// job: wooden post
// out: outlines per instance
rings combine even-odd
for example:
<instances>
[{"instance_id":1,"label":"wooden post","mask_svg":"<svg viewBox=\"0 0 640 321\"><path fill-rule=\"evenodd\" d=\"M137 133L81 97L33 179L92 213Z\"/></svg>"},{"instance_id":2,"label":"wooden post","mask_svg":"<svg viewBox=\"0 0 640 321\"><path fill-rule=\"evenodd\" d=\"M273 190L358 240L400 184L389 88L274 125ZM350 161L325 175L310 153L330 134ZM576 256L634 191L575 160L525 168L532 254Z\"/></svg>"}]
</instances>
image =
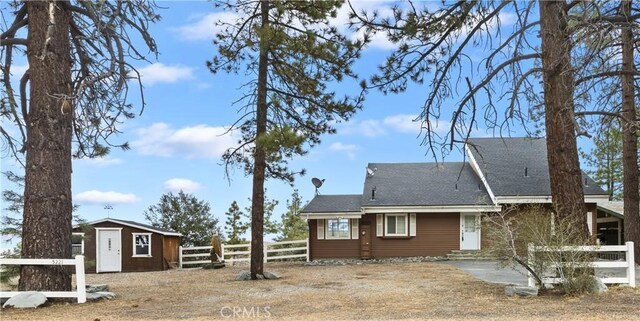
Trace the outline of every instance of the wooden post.
<instances>
[{"instance_id":1,"label":"wooden post","mask_svg":"<svg viewBox=\"0 0 640 321\"><path fill-rule=\"evenodd\" d=\"M307 238L306 241L306 262L309 262L310 260L310 252L309 245L310 241L309 243L309 238Z\"/></svg>"},{"instance_id":2,"label":"wooden post","mask_svg":"<svg viewBox=\"0 0 640 321\"><path fill-rule=\"evenodd\" d=\"M626 244L627 248L626 253L626 259L628 264L627 269L627 277L629 282L629 286L635 288L636 286L635 273L635 269L634 246L634 242L630 241L626 242Z\"/></svg>"},{"instance_id":3,"label":"wooden post","mask_svg":"<svg viewBox=\"0 0 640 321\"><path fill-rule=\"evenodd\" d=\"M77 303L85 303L87 299L86 298L86 284L85 277L84 256L82 255L77 255L75 257L76 287L77 285Z\"/></svg>"},{"instance_id":4,"label":"wooden post","mask_svg":"<svg viewBox=\"0 0 640 321\"><path fill-rule=\"evenodd\" d=\"M181 246L179 246L179 264L181 270L183 267L183 247Z\"/></svg>"},{"instance_id":5,"label":"wooden post","mask_svg":"<svg viewBox=\"0 0 640 321\"><path fill-rule=\"evenodd\" d=\"M221 243L221 259L224 264L225 258L225 244L223 243Z\"/></svg>"}]
</instances>

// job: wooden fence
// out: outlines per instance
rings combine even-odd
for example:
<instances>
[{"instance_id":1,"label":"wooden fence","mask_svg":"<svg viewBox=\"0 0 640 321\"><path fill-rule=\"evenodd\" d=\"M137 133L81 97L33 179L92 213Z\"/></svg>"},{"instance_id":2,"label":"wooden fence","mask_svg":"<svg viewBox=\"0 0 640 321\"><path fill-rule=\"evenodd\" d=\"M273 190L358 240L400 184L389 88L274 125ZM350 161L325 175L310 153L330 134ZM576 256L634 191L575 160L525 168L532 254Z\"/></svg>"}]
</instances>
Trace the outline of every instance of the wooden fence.
<instances>
[{"instance_id":1,"label":"wooden fence","mask_svg":"<svg viewBox=\"0 0 640 321\"><path fill-rule=\"evenodd\" d=\"M297 240L291 241L264 243L264 262L302 258L309 262L309 255L308 240ZM200 266L211 262L210 257L211 246L200 246L196 247L180 247L179 258L180 264L180 268L191 266ZM224 261L228 263L239 262L249 262L251 254L251 243L230 245L222 244L222 257Z\"/></svg>"},{"instance_id":2,"label":"wooden fence","mask_svg":"<svg viewBox=\"0 0 640 321\"><path fill-rule=\"evenodd\" d=\"M60 298L77 298L78 303L86 303L86 287L84 263L84 256L78 255L73 259L22 259L0 258L0 265L56 265L58 266L75 265L76 284L76 291L38 291L47 297ZM0 291L0 297L5 298L14 296L22 292L19 291Z\"/></svg>"},{"instance_id":3,"label":"wooden fence","mask_svg":"<svg viewBox=\"0 0 640 321\"><path fill-rule=\"evenodd\" d=\"M605 252L623 252L625 259L612 261L608 260L597 259L593 262L584 263L583 265L594 268L598 270L604 269L623 268L626 270L626 277L612 277L606 276L601 279L604 284L627 284L632 287L636 287L635 263L634 258L634 242L626 242L625 245L601 246L568 246L560 248L555 248L540 246L529 245L529 264L532 264L532 258L536 252L562 251L565 252L596 252L600 253ZM553 277L541 277L544 284L558 284L563 282L563 278ZM528 272L528 286L535 286L535 280L532 274ZM621 257L619 254L612 257ZM601 258L606 256L599 255L600 259Z\"/></svg>"}]
</instances>

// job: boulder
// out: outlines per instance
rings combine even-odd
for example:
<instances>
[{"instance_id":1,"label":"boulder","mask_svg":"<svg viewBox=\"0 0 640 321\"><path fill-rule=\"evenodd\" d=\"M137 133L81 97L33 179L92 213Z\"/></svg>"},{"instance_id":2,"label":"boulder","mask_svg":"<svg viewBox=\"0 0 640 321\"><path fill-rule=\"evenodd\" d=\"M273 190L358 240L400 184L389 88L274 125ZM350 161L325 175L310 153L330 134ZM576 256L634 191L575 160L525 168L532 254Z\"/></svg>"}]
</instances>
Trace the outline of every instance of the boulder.
<instances>
[{"instance_id":1,"label":"boulder","mask_svg":"<svg viewBox=\"0 0 640 321\"><path fill-rule=\"evenodd\" d=\"M236 275L235 279L236 281L240 281L251 280L251 273L248 271L241 271Z\"/></svg>"},{"instance_id":2,"label":"boulder","mask_svg":"<svg viewBox=\"0 0 640 321\"><path fill-rule=\"evenodd\" d=\"M87 300L94 300L107 299L111 299L115 298L116 295L112 292L100 291L98 292L90 292L86 294L87 298Z\"/></svg>"},{"instance_id":3,"label":"boulder","mask_svg":"<svg viewBox=\"0 0 640 321\"><path fill-rule=\"evenodd\" d=\"M590 292L597 294L601 294L607 291L608 291L608 287L602 282L601 278L600 278L593 276L592 291Z\"/></svg>"},{"instance_id":4,"label":"boulder","mask_svg":"<svg viewBox=\"0 0 640 321\"><path fill-rule=\"evenodd\" d=\"M265 279L279 279L280 277L279 275L271 272L264 271L263 275Z\"/></svg>"},{"instance_id":5,"label":"boulder","mask_svg":"<svg viewBox=\"0 0 640 321\"><path fill-rule=\"evenodd\" d=\"M509 285L505 287L505 294L508 296L513 296L515 295L527 297L532 296L537 296L538 294L538 288L536 287L523 286L515 285Z\"/></svg>"},{"instance_id":6,"label":"boulder","mask_svg":"<svg viewBox=\"0 0 640 321\"><path fill-rule=\"evenodd\" d=\"M93 285L87 284L86 287L86 291L87 293L104 292L109 291L109 286L106 284L97 284Z\"/></svg>"},{"instance_id":7,"label":"boulder","mask_svg":"<svg viewBox=\"0 0 640 321\"><path fill-rule=\"evenodd\" d=\"M43 294L38 292L32 291L20 293L10 298L3 304L3 308L11 307L18 308L36 308L42 305L47 302L47 297Z\"/></svg>"}]
</instances>

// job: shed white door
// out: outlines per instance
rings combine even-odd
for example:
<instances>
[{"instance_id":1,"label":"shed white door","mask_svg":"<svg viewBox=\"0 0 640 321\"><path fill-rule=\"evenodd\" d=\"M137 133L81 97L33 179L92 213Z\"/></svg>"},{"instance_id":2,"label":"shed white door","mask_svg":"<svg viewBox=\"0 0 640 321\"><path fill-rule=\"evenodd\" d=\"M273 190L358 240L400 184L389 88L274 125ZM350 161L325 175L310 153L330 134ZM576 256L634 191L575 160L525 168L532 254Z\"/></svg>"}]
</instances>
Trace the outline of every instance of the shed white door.
<instances>
[{"instance_id":1,"label":"shed white door","mask_svg":"<svg viewBox=\"0 0 640 321\"><path fill-rule=\"evenodd\" d=\"M480 229L479 222L477 214L461 214L461 250L480 250Z\"/></svg>"},{"instance_id":2,"label":"shed white door","mask_svg":"<svg viewBox=\"0 0 640 321\"><path fill-rule=\"evenodd\" d=\"M121 272L121 229L99 229L97 232L97 272Z\"/></svg>"}]
</instances>

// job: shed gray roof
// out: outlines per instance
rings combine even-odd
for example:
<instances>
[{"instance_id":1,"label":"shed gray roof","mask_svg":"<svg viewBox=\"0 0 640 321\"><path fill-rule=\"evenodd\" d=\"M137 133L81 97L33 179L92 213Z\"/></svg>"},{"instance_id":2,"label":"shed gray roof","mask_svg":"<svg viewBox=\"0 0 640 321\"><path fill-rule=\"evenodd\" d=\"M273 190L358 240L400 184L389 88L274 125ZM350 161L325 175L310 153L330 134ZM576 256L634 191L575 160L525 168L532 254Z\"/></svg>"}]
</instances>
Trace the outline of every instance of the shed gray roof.
<instances>
[{"instance_id":1,"label":"shed gray roof","mask_svg":"<svg viewBox=\"0 0 640 321\"><path fill-rule=\"evenodd\" d=\"M376 169L374 175L367 175L365 181L362 202L362 206L431 206L454 205L482 205L491 204L491 199L481 181L468 163L458 162L449 162L445 163L371 163L367 166L371 169ZM372 190L375 186L375 200L372 200Z\"/></svg>"},{"instance_id":2,"label":"shed gray roof","mask_svg":"<svg viewBox=\"0 0 640 321\"><path fill-rule=\"evenodd\" d=\"M361 206L360 202L363 195L316 195L305 207L300 213L334 213L357 212L361 212Z\"/></svg>"},{"instance_id":3,"label":"shed gray roof","mask_svg":"<svg viewBox=\"0 0 640 321\"><path fill-rule=\"evenodd\" d=\"M478 164L495 196L551 196L546 143L545 138L473 138L467 140L469 149ZM584 195L607 195L607 193L583 172L583 185L586 178L587 183L584 187ZM527 171L527 177L525 177L525 167Z\"/></svg>"},{"instance_id":4,"label":"shed gray roof","mask_svg":"<svg viewBox=\"0 0 640 321\"><path fill-rule=\"evenodd\" d=\"M158 227L155 227L147 224L139 223L134 221L118 219L110 218L105 218L98 220L85 223L89 225L94 225L102 222L106 222L110 221L111 222L128 226L145 230L158 233L164 235L179 236L183 235L181 233L174 231ZM79 227L78 225L75 225L74 228Z\"/></svg>"}]
</instances>

